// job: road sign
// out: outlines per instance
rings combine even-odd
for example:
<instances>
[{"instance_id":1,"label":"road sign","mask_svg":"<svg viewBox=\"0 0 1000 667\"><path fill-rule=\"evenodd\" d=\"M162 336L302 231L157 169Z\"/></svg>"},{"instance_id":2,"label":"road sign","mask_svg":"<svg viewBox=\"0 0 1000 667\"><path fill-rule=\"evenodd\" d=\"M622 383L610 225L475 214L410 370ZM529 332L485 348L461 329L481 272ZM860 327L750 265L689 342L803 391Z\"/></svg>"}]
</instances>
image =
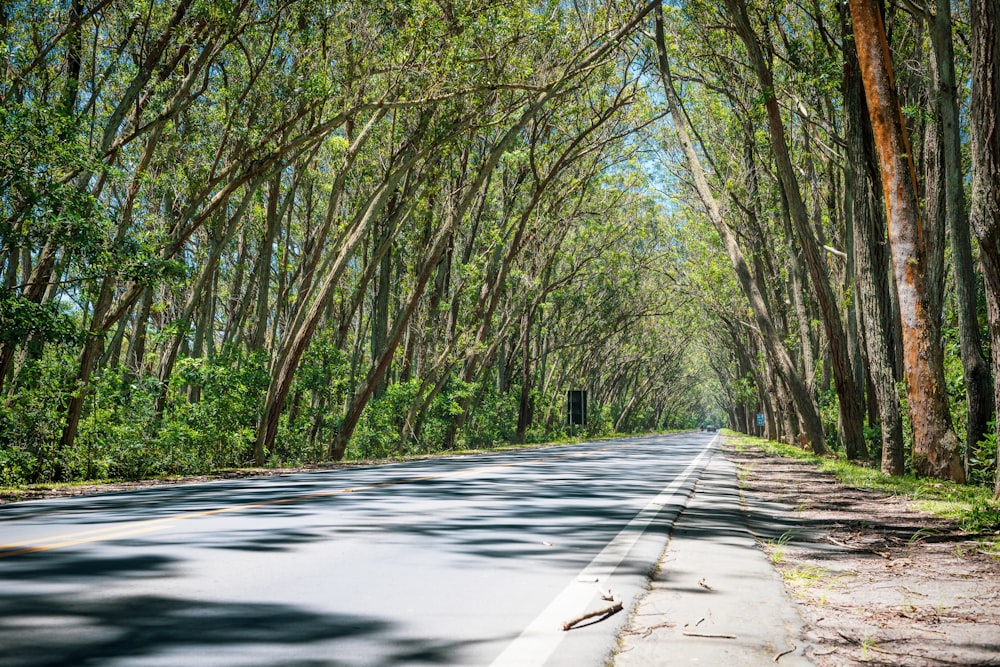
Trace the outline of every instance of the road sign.
<instances>
[{"instance_id":1,"label":"road sign","mask_svg":"<svg viewBox=\"0 0 1000 667\"><path fill-rule=\"evenodd\" d=\"M569 390L567 396L567 423L571 425L586 425L587 421L587 392L584 390Z\"/></svg>"},{"instance_id":2,"label":"road sign","mask_svg":"<svg viewBox=\"0 0 1000 667\"><path fill-rule=\"evenodd\" d=\"M756 416L756 420L757 426L764 426L765 421L764 418L764 414L759 412Z\"/></svg>"}]
</instances>

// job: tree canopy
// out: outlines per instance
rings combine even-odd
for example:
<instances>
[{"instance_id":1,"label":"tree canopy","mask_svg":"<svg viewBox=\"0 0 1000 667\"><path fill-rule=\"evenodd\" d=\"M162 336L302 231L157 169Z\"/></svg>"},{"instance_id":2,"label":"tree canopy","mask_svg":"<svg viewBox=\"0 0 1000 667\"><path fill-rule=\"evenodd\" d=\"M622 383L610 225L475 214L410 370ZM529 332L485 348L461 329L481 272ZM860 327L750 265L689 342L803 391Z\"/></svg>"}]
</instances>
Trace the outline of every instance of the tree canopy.
<instances>
[{"instance_id":1,"label":"tree canopy","mask_svg":"<svg viewBox=\"0 0 1000 667\"><path fill-rule=\"evenodd\" d=\"M876 3L690 2L677 3L406 0L340 3L315 0L49 0L0 2L0 483L192 473L220 467L379 457L548 440L578 433L566 418L567 390L588 391L587 436L698 426L711 422L904 471L994 483L1000 276L997 272L997 107L996 0L881 7ZM899 218L877 109L897 116L911 175L913 218ZM862 44L870 36L883 45L889 88L874 89Z\"/></svg>"}]
</instances>

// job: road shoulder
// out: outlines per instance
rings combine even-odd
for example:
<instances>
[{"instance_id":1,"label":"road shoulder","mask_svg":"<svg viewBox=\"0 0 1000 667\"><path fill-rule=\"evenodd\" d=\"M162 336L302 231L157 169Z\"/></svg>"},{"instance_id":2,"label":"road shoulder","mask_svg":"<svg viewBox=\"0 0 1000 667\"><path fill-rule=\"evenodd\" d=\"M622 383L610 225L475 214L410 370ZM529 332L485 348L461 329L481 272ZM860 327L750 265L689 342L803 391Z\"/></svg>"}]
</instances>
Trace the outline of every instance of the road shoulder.
<instances>
[{"instance_id":1,"label":"road shoulder","mask_svg":"<svg viewBox=\"0 0 1000 667\"><path fill-rule=\"evenodd\" d=\"M688 505L676 523L668 545L646 595L637 604L626 630L620 635L620 649L613 660L614 667L650 667L658 665L705 664L755 666L771 665L797 666L812 664L804 657L803 622L784 589L783 582L754 538L741 505L735 465L717 453L705 470Z\"/></svg>"}]
</instances>

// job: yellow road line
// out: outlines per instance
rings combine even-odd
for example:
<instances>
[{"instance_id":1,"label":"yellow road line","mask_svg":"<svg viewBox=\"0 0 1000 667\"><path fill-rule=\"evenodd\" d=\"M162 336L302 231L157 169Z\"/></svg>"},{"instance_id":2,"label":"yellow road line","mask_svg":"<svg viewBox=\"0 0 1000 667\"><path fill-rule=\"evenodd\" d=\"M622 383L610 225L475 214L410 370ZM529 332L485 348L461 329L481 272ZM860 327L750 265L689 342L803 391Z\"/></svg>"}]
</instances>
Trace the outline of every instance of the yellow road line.
<instances>
[{"instance_id":1,"label":"yellow road line","mask_svg":"<svg viewBox=\"0 0 1000 667\"><path fill-rule=\"evenodd\" d=\"M98 528L0 545L0 559L126 537L165 529L173 522L277 505L333 496L346 493L351 493L464 475L477 474L492 470L548 461L592 455L608 448L604 447L587 451L478 467L438 474L394 480L355 487L317 492L259 502L228 506L214 509L180 514L173 516Z\"/></svg>"}]
</instances>

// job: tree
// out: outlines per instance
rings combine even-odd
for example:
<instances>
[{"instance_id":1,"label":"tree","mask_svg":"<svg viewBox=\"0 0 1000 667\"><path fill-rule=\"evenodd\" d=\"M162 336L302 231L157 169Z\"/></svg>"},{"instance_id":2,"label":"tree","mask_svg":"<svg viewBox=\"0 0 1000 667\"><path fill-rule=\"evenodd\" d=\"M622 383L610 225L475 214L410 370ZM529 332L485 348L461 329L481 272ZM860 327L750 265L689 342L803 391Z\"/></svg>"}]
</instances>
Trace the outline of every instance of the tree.
<instances>
[{"instance_id":1,"label":"tree","mask_svg":"<svg viewBox=\"0 0 1000 667\"><path fill-rule=\"evenodd\" d=\"M972 171L973 175L970 218L981 247L981 255L986 283L989 326L992 345L992 359L994 381L1000 378L1000 130L1000 20L1000 3L996 0L970 0L971 15L972 95L971 117ZM1000 415L1000 384L994 384L995 404ZM994 494L1000 499L1000 466Z\"/></svg>"},{"instance_id":2,"label":"tree","mask_svg":"<svg viewBox=\"0 0 1000 667\"><path fill-rule=\"evenodd\" d=\"M700 198L729 255L741 286L752 308L767 350L778 372L789 388L807 439L814 452L821 455L827 451L821 423L809 396L807 388L798 374L773 325L760 288L753 277L739 247L725 222L710 188L685 126L686 121L672 83L663 32L662 7L656 15L656 38L660 70L670 111Z\"/></svg>"},{"instance_id":3,"label":"tree","mask_svg":"<svg viewBox=\"0 0 1000 667\"><path fill-rule=\"evenodd\" d=\"M914 166L900 106L894 87L891 60L882 19L877 3L870 0L850 0L850 6L859 62L881 171L890 245L893 258L902 321L903 355L913 436L913 454L915 467L923 474L960 481L966 479L960 448L952 427L944 380L943 356L936 313L931 303L931 290L925 264L927 251L917 195Z\"/></svg>"},{"instance_id":4,"label":"tree","mask_svg":"<svg viewBox=\"0 0 1000 667\"><path fill-rule=\"evenodd\" d=\"M830 283L827 267L811 225L790 157L784 124L778 104L773 76L757 37L751 25L745 2L741 0L727 0L726 4L737 33L743 42L763 92L772 154L776 164L779 182L799 241L819 304L832 358L834 377L846 450L850 458L868 458L867 449L862 435L863 417L860 398L862 393L855 384L848 348L848 344L837 298Z\"/></svg>"},{"instance_id":5,"label":"tree","mask_svg":"<svg viewBox=\"0 0 1000 667\"><path fill-rule=\"evenodd\" d=\"M853 224L857 291L870 377L876 400L878 417L881 428L882 450L881 470L887 474L900 475L905 472L905 457L901 413L896 386L897 378L893 332L898 327L890 296L893 279L886 246L885 213L879 194L881 181L853 37L849 15L843 19L844 39L844 79L845 133L848 146L847 161L847 189Z\"/></svg>"}]
</instances>

